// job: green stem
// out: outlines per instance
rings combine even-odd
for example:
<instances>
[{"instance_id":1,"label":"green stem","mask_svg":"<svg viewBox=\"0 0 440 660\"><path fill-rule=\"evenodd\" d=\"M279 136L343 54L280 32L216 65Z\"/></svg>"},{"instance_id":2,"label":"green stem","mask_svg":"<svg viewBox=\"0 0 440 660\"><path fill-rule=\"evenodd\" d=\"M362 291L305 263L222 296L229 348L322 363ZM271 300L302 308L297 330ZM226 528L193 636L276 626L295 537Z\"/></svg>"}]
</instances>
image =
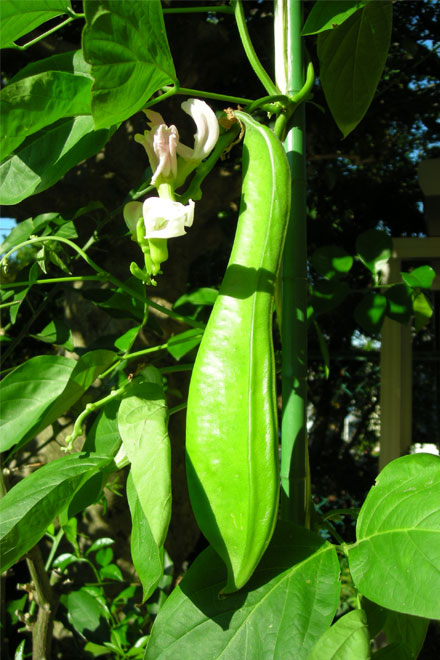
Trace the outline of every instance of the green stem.
<instances>
[{"instance_id":1,"label":"green stem","mask_svg":"<svg viewBox=\"0 0 440 660\"><path fill-rule=\"evenodd\" d=\"M233 0L232 5L234 9L234 13L241 41L249 62L257 76L269 95L276 95L280 94L280 91L271 79L262 65L256 53L249 35L243 9L243 6L241 0Z\"/></svg>"},{"instance_id":2,"label":"green stem","mask_svg":"<svg viewBox=\"0 0 440 660\"><path fill-rule=\"evenodd\" d=\"M148 108L160 102L173 95L183 95L204 98L221 101L226 103L242 105L246 106L255 102L251 99L226 95L189 88L185 88L177 86L165 86L161 88L166 91L165 93L153 99L146 104L144 108Z\"/></svg>"},{"instance_id":3,"label":"green stem","mask_svg":"<svg viewBox=\"0 0 440 660\"><path fill-rule=\"evenodd\" d=\"M53 28L47 31L43 34L39 36L27 43L23 45L14 44L11 48L22 51L26 50L55 32L78 18L82 17L82 15L74 15L76 16L71 16Z\"/></svg>"},{"instance_id":4,"label":"green stem","mask_svg":"<svg viewBox=\"0 0 440 660\"><path fill-rule=\"evenodd\" d=\"M306 206L305 141L305 122L304 103L296 111L293 117L293 124L287 134L285 146L292 173L292 206L282 265L282 317L281 330L283 351L282 368L282 398L283 402L281 440L281 517L306 527L310 527L310 484L306 427L307 415L307 329ZM276 0L276 11L283 19L276 25L283 34L276 34L276 58L282 58L282 62L276 64L277 75L283 68L288 74L277 82L286 86L282 91L292 98L304 88L303 54L300 34L302 19L302 8L300 0Z\"/></svg>"}]
</instances>

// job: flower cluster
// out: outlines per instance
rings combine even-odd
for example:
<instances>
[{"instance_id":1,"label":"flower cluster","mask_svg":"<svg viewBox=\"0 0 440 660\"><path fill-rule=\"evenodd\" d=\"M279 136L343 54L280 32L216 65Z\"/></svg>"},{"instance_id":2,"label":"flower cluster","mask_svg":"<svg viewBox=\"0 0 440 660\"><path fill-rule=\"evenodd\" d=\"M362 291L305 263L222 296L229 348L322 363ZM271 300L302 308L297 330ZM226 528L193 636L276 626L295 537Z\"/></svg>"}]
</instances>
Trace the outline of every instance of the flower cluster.
<instances>
[{"instance_id":1,"label":"flower cluster","mask_svg":"<svg viewBox=\"0 0 440 660\"><path fill-rule=\"evenodd\" d=\"M145 110L149 127L143 135L135 134L135 140L145 148L153 173L151 184L155 186L159 196L149 198L143 202L129 202L124 208L124 218L133 238L138 241L144 253L147 275L155 274L159 271L160 263L167 259L166 239L181 236L186 233L185 228L192 226L194 214L194 203L191 199L186 206L175 201L174 190L184 183L187 177L211 152L219 138L219 124L214 112L205 102L197 99L190 99L181 104L182 109L193 118L197 129L194 139L194 148L189 147L180 142L178 130L175 125L167 126L160 114L151 110ZM135 275L140 277L143 272L134 264ZM165 243L160 250L161 241Z\"/></svg>"}]
</instances>

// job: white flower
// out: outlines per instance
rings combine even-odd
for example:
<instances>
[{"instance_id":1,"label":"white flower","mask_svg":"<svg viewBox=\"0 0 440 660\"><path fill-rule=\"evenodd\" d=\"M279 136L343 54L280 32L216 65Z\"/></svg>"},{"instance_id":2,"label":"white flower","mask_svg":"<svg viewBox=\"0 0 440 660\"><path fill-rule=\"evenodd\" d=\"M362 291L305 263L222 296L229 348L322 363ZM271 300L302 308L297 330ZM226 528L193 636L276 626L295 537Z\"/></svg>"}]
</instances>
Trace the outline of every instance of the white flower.
<instances>
[{"instance_id":1,"label":"white flower","mask_svg":"<svg viewBox=\"0 0 440 660\"><path fill-rule=\"evenodd\" d=\"M185 112L191 116L196 124L197 132L194 136L195 142L193 150L179 142L177 149L177 153L187 160L201 161L209 155L217 142L219 135L219 124L216 115L212 110L205 102L198 99L190 99L182 103L181 107Z\"/></svg>"},{"instance_id":2,"label":"white flower","mask_svg":"<svg viewBox=\"0 0 440 660\"><path fill-rule=\"evenodd\" d=\"M162 116L157 112L150 110L145 111L150 127L143 135L135 134L135 141L143 145L147 153L153 173L151 182L154 186L159 178L163 181L175 181L178 177L178 155L186 161L192 161L192 168L185 167L184 179L191 170L210 154L219 137L219 124L214 112L205 102L197 99L190 99L181 104L182 109L193 118L197 128L193 150L180 142L177 128L173 125L167 127Z\"/></svg>"},{"instance_id":3,"label":"white flower","mask_svg":"<svg viewBox=\"0 0 440 660\"><path fill-rule=\"evenodd\" d=\"M185 227L189 227L193 224L194 210L194 203L191 199L186 206L181 203L158 197L149 197L143 204L142 211L145 228L145 239L165 239L182 236L186 234Z\"/></svg>"}]
</instances>

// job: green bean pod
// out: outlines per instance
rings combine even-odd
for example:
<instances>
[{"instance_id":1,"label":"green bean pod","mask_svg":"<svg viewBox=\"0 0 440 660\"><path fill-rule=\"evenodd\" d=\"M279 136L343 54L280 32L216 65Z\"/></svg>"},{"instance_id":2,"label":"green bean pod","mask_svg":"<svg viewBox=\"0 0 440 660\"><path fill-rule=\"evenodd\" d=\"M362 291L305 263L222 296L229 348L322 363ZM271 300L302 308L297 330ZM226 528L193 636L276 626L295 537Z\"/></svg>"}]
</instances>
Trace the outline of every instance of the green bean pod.
<instances>
[{"instance_id":1,"label":"green bean pod","mask_svg":"<svg viewBox=\"0 0 440 660\"><path fill-rule=\"evenodd\" d=\"M290 201L290 170L283 146L273 132L243 112L235 112L246 128L243 149L243 187L237 231L229 263L198 352L191 380L188 400L186 457L188 485L192 506L201 531L224 561L227 568L227 583L221 593L230 593L239 589L248 581L271 539L277 517L279 492L278 435L274 358L272 336L273 297L289 215Z\"/></svg>"}]
</instances>

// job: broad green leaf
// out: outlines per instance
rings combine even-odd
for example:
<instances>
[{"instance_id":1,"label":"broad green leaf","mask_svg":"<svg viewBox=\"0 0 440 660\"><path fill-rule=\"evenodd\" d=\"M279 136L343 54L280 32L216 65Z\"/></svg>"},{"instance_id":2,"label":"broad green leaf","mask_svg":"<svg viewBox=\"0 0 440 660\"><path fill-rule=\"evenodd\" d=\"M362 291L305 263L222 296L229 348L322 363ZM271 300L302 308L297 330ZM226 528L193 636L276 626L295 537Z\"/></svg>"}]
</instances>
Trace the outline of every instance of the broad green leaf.
<instances>
[{"instance_id":1,"label":"broad green leaf","mask_svg":"<svg viewBox=\"0 0 440 660\"><path fill-rule=\"evenodd\" d=\"M130 474L127 480L127 495L132 521L131 546L131 553L133 564L140 579L143 591L142 602L145 602L152 594L160 582L163 572L163 547L159 548L156 543L153 536L147 519L144 513Z\"/></svg>"},{"instance_id":2,"label":"broad green leaf","mask_svg":"<svg viewBox=\"0 0 440 660\"><path fill-rule=\"evenodd\" d=\"M62 118L90 114L90 100L91 80L83 75L78 75L62 71L49 71L20 80L5 87L0 93L0 108L2 116L1 142L2 160L13 151L30 135Z\"/></svg>"},{"instance_id":3,"label":"broad green leaf","mask_svg":"<svg viewBox=\"0 0 440 660\"><path fill-rule=\"evenodd\" d=\"M198 328L193 328L172 337L168 340L167 349L170 354L177 360L179 360L194 348L200 344L204 331Z\"/></svg>"},{"instance_id":4,"label":"broad green leaf","mask_svg":"<svg viewBox=\"0 0 440 660\"><path fill-rule=\"evenodd\" d=\"M339 277L349 272L353 264L353 257L348 254L344 249L338 246L332 245L331 246L321 247L314 251L311 258L314 267L319 274L327 279L331 279Z\"/></svg>"},{"instance_id":5,"label":"broad green leaf","mask_svg":"<svg viewBox=\"0 0 440 660\"><path fill-rule=\"evenodd\" d=\"M0 449L3 453L18 442L30 432L57 398L61 395L75 367L75 361L61 356L36 356L18 367L4 378L0 385L2 403L0 425Z\"/></svg>"},{"instance_id":6,"label":"broad green leaf","mask_svg":"<svg viewBox=\"0 0 440 660\"><path fill-rule=\"evenodd\" d=\"M115 467L112 458L85 453L76 453L56 460L44 466L17 483L0 501L0 546L2 558L2 567L5 571L17 561L40 540L49 524L67 506L77 490L92 475L99 471L104 472L111 472Z\"/></svg>"},{"instance_id":7,"label":"broad green leaf","mask_svg":"<svg viewBox=\"0 0 440 660\"><path fill-rule=\"evenodd\" d=\"M170 444L167 427L168 413L162 386L152 382L134 382L120 405L118 413L118 425L124 449L130 462L133 481L138 497L156 543L159 547L163 545L168 528L171 512L171 471Z\"/></svg>"},{"instance_id":8,"label":"broad green leaf","mask_svg":"<svg viewBox=\"0 0 440 660\"><path fill-rule=\"evenodd\" d=\"M34 230L34 226L32 218L28 218L15 226L2 243L0 247L0 253L5 254L16 245L28 239Z\"/></svg>"},{"instance_id":9,"label":"broad green leaf","mask_svg":"<svg viewBox=\"0 0 440 660\"><path fill-rule=\"evenodd\" d=\"M408 273L401 273L402 278L406 284L412 287L418 287L428 289L430 289L435 278L436 274L434 270L430 265L424 265L419 267Z\"/></svg>"},{"instance_id":10,"label":"broad green leaf","mask_svg":"<svg viewBox=\"0 0 440 660\"><path fill-rule=\"evenodd\" d=\"M43 59L32 61L21 69L10 79L9 84L15 83L23 79L50 71L65 72L84 76L91 79L91 65L85 61L83 55L82 50L73 50L57 54Z\"/></svg>"},{"instance_id":11,"label":"broad green leaf","mask_svg":"<svg viewBox=\"0 0 440 660\"><path fill-rule=\"evenodd\" d=\"M96 350L84 354L77 362L56 356L37 356L15 370L5 378L1 385L5 404L2 411L5 427L0 446L3 451L18 443L22 446L50 424L67 412L116 357L115 352L104 350ZM53 364L61 360L65 361L64 371L55 369L54 378L47 370L53 360ZM14 416L19 416L21 424L17 424Z\"/></svg>"},{"instance_id":12,"label":"broad green leaf","mask_svg":"<svg viewBox=\"0 0 440 660\"><path fill-rule=\"evenodd\" d=\"M64 553L56 557L51 566L58 569L62 572L70 565L74 563L80 562L84 560L71 553Z\"/></svg>"},{"instance_id":13,"label":"broad green leaf","mask_svg":"<svg viewBox=\"0 0 440 660\"><path fill-rule=\"evenodd\" d=\"M401 323L407 323L411 317L413 309L413 302L410 287L403 283L399 283L386 290L385 295L387 302L387 308L386 315L390 318Z\"/></svg>"},{"instance_id":14,"label":"broad green leaf","mask_svg":"<svg viewBox=\"0 0 440 660\"><path fill-rule=\"evenodd\" d=\"M92 156L100 150L110 138L117 127L106 130L95 131L91 115L82 115L74 118L69 117L61 119L53 124L42 129L25 139L0 165L0 203L7 205L16 204L30 196L46 190L57 182L73 167L78 163Z\"/></svg>"},{"instance_id":15,"label":"broad green leaf","mask_svg":"<svg viewBox=\"0 0 440 660\"><path fill-rule=\"evenodd\" d=\"M373 98L385 64L390 43L392 22L392 0L376 0L368 3L342 23L337 29L318 34L318 55L320 63L320 78L329 108L339 128L345 137L357 126L367 111Z\"/></svg>"},{"instance_id":16,"label":"broad green leaf","mask_svg":"<svg viewBox=\"0 0 440 660\"><path fill-rule=\"evenodd\" d=\"M370 638L367 623L366 613L362 610L358 609L349 612L343 616L325 632L314 647L307 660L369 660L371 656L370 653Z\"/></svg>"},{"instance_id":17,"label":"broad green leaf","mask_svg":"<svg viewBox=\"0 0 440 660\"><path fill-rule=\"evenodd\" d=\"M88 555L92 552L97 551L103 548L109 547L115 543L114 539L113 539L109 537L102 537L93 542L89 549L86 551L86 555Z\"/></svg>"},{"instance_id":18,"label":"broad green leaf","mask_svg":"<svg viewBox=\"0 0 440 660\"><path fill-rule=\"evenodd\" d=\"M87 434L86 440L83 447L83 451L90 451L98 453L101 455L114 456L117 454L121 443L117 421L117 414L120 404L120 400L114 400L109 403L101 410Z\"/></svg>"},{"instance_id":19,"label":"broad green leaf","mask_svg":"<svg viewBox=\"0 0 440 660\"><path fill-rule=\"evenodd\" d=\"M371 638L373 639L379 632L383 630L387 616L388 610L384 608L364 597L362 599L362 608L365 612L367 616L367 623Z\"/></svg>"},{"instance_id":20,"label":"broad green leaf","mask_svg":"<svg viewBox=\"0 0 440 660\"><path fill-rule=\"evenodd\" d=\"M108 547L103 547L99 549L96 553L95 558L96 561L101 567L106 566L112 562L114 555L113 551L111 547L107 546Z\"/></svg>"},{"instance_id":21,"label":"broad green leaf","mask_svg":"<svg viewBox=\"0 0 440 660\"><path fill-rule=\"evenodd\" d=\"M415 319L415 327L416 331L420 330L426 326L433 314L433 310L429 302L426 297L422 292L419 292L413 296L413 311Z\"/></svg>"},{"instance_id":22,"label":"broad green leaf","mask_svg":"<svg viewBox=\"0 0 440 660\"><path fill-rule=\"evenodd\" d=\"M377 478L376 484L370 491L362 507L357 523L357 542L348 549L349 565L356 588L369 599L389 609L420 617L440 619L440 570L440 476L440 457L428 454L416 454L402 457L388 464Z\"/></svg>"},{"instance_id":23,"label":"broad green leaf","mask_svg":"<svg viewBox=\"0 0 440 660\"><path fill-rule=\"evenodd\" d=\"M342 303L350 292L349 286L346 282L322 280L317 282L313 287L310 293L310 304L313 309L315 316L330 312Z\"/></svg>"},{"instance_id":24,"label":"broad green leaf","mask_svg":"<svg viewBox=\"0 0 440 660\"><path fill-rule=\"evenodd\" d=\"M359 235L356 241L356 248L360 259L365 265L374 275L383 269L391 256L392 250L392 239L387 233L376 229L372 229L364 232Z\"/></svg>"},{"instance_id":25,"label":"broad green leaf","mask_svg":"<svg viewBox=\"0 0 440 660\"><path fill-rule=\"evenodd\" d=\"M173 309L176 309L184 305L189 304L196 306L205 305L209 306L214 304L216 299L218 295L218 290L213 288L207 287L202 287L190 293L182 294L178 299L173 305Z\"/></svg>"},{"instance_id":26,"label":"broad green leaf","mask_svg":"<svg viewBox=\"0 0 440 660\"><path fill-rule=\"evenodd\" d=\"M405 645L410 652L411 656L414 660L418 657L424 643L428 628L429 620L422 618L396 612L389 612L385 624L385 633L389 643L399 643Z\"/></svg>"},{"instance_id":27,"label":"broad green leaf","mask_svg":"<svg viewBox=\"0 0 440 660\"><path fill-rule=\"evenodd\" d=\"M86 18L86 26L83 33L83 47L85 59L92 64L92 73L94 80L92 94L92 111L96 128L107 128L128 118L140 110L151 96L163 86L176 81L176 75L166 36L160 0L151 0L147 2L121 2L117 0L85 0L84 7Z\"/></svg>"},{"instance_id":28,"label":"broad green leaf","mask_svg":"<svg viewBox=\"0 0 440 660\"><path fill-rule=\"evenodd\" d=\"M54 344L65 347L68 351L73 351L74 347L72 334L70 329L61 319L56 319L52 321L36 335L30 335L34 338L45 343Z\"/></svg>"},{"instance_id":29,"label":"broad green leaf","mask_svg":"<svg viewBox=\"0 0 440 660\"><path fill-rule=\"evenodd\" d=\"M5 48L12 47L17 39L22 36L33 30L45 22L55 17L62 15L72 8L69 0L2 0L1 5L1 21L0 38L1 48Z\"/></svg>"},{"instance_id":30,"label":"broad green leaf","mask_svg":"<svg viewBox=\"0 0 440 660\"><path fill-rule=\"evenodd\" d=\"M101 642L106 641L109 637L110 632L104 611L98 599L93 596L90 592L82 589L71 592L60 599L67 609L69 616L71 622L77 631L87 639L93 642Z\"/></svg>"},{"instance_id":31,"label":"broad green leaf","mask_svg":"<svg viewBox=\"0 0 440 660\"><path fill-rule=\"evenodd\" d=\"M219 599L218 594L226 579L226 570L222 561L210 547L201 553L160 610L152 630L144 660L216 660L279 658L286 660L305 660L314 644L330 625L337 607L340 587L338 580L339 564L335 548L313 532L285 523L279 522L269 547L246 586L232 595Z\"/></svg>"},{"instance_id":32,"label":"broad green leaf","mask_svg":"<svg viewBox=\"0 0 440 660\"><path fill-rule=\"evenodd\" d=\"M316 0L308 16L305 24L301 32L303 36L315 34L327 30L336 29L348 18L359 9L366 5L367 0L332 0L330 3L329 0Z\"/></svg>"}]
</instances>

